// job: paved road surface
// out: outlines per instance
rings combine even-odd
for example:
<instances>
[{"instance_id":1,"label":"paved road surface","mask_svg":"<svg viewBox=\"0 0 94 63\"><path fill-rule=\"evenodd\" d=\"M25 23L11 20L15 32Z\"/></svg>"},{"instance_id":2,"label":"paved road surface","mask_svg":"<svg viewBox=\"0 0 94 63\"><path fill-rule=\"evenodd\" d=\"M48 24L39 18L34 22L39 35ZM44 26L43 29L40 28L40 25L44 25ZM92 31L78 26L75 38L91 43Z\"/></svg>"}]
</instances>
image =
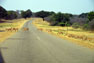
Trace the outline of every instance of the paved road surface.
<instances>
[{"instance_id":1,"label":"paved road surface","mask_svg":"<svg viewBox=\"0 0 94 63\"><path fill-rule=\"evenodd\" d=\"M6 63L94 63L94 51L84 47L77 45L67 41L68 40L64 40L48 34L49 33L42 32L36 29L37 28L32 25L32 23L31 25L32 21L28 21L23 27L25 27L29 28L29 31L23 31L21 30L11 37L9 38L1 44L0 48L1 46L1 49L2 55L5 62Z\"/></svg>"}]
</instances>

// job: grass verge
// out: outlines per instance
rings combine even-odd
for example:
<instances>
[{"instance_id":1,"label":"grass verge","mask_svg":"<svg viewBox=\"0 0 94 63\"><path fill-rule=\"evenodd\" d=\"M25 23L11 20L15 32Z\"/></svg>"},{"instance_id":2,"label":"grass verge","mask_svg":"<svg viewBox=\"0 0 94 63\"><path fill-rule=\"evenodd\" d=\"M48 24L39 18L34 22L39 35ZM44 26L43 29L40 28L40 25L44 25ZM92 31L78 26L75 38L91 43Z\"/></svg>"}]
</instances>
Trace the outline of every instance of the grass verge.
<instances>
[{"instance_id":1,"label":"grass verge","mask_svg":"<svg viewBox=\"0 0 94 63\"><path fill-rule=\"evenodd\" d=\"M75 43L82 46L87 47L91 49L94 49L94 32L86 31L85 31L81 29L75 29L71 27L67 27L55 26L49 26L49 23L46 21L44 21L40 18L36 19L33 21L33 23L38 29L39 30L43 31L56 36L63 39L68 40L69 40L69 42Z\"/></svg>"}]
</instances>

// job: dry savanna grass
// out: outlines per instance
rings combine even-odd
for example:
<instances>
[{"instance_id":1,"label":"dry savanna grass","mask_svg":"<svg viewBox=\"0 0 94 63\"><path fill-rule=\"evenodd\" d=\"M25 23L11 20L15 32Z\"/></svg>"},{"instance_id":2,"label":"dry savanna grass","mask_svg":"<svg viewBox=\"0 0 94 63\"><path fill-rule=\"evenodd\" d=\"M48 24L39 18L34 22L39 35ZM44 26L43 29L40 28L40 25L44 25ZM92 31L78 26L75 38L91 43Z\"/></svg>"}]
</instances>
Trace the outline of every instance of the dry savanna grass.
<instances>
[{"instance_id":1,"label":"dry savanna grass","mask_svg":"<svg viewBox=\"0 0 94 63\"><path fill-rule=\"evenodd\" d=\"M94 48L94 32L89 31L85 31L81 29L75 29L71 27L67 27L55 26L49 26L49 23L47 21L43 21L41 18L37 18L37 20L36 18L34 22L33 20L33 24L38 28L38 30L50 33L51 34L52 34L64 39L70 40L70 42L72 42L85 46L90 48Z\"/></svg>"},{"instance_id":2,"label":"dry savanna grass","mask_svg":"<svg viewBox=\"0 0 94 63\"><path fill-rule=\"evenodd\" d=\"M21 29L21 28L24 24L24 23L28 21L30 19L20 19L8 20L4 20L4 19L2 20L6 22L2 23L0 23L0 42L2 42L9 37L15 33L20 29Z\"/></svg>"}]
</instances>

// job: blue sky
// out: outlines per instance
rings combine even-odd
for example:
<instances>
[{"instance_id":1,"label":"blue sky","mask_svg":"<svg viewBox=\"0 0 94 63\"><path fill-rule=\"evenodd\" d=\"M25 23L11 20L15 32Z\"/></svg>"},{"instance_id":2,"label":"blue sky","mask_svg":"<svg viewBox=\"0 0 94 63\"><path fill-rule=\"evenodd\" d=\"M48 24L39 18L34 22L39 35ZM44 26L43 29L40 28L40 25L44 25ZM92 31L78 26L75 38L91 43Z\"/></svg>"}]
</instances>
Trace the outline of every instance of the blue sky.
<instances>
[{"instance_id":1,"label":"blue sky","mask_svg":"<svg viewBox=\"0 0 94 63\"><path fill-rule=\"evenodd\" d=\"M66 13L79 14L87 12L94 11L94 0L3 0L0 4L2 6L6 9L9 10L25 10L30 9L34 12L36 12L42 10L50 11L59 12Z\"/></svg>"}]
</instances>

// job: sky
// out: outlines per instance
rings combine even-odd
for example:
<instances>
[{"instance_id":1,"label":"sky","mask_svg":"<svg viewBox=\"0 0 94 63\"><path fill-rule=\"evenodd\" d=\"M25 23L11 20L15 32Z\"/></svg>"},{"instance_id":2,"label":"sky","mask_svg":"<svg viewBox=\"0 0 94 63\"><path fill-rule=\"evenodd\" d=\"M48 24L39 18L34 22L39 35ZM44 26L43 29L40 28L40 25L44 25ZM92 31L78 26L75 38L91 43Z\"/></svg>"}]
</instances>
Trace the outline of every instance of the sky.
<instances>
[{"instance_id":1,"label":"sky","mask_svg":"<svg viewBox=\"0 0 94 63\"><path fill-rule=\"evenodd\" d=\"M65 13L79 14L88 12L93 11L94 11L94 0L0 0L0 5L3 7L7 10L24 10L31 9L31 11L35 12L43 10L48 11L60 12Z\"/></svg>"}]
</instances>

